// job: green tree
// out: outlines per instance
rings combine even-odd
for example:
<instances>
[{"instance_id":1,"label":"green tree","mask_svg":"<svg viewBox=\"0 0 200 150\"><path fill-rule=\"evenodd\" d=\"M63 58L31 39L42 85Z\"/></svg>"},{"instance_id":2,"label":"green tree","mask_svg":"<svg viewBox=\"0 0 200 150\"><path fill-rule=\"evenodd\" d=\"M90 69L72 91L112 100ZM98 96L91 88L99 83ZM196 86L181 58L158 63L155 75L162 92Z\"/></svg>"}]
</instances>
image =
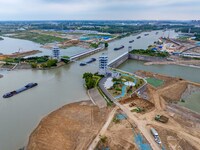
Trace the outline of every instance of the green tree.
<instances>
[{"instance_id":1,"label":"green tree","mask_svg":"<svg viewBox=\"0 0 200 150\"><path fill-rule=\"evenodd\" d=\"M106 41L105 46L106 49L109 45Z\"/></svg>"},{"instance_id":2,"label":"green tree","mask_svg":"<svg viewBox=\"0 0 200 150\"><path fill-rule=\"evenodd\" d=\"M99 44L95 43L92 43L91 42L90 47L97 48L98 48Z\"/></svg>"},{"instance_id":3,"label":"green tree","mask_svg":"<svg viewBox=\"0 0 200 150\"><path fill-rule=\"evenodd\" d=\"M57 66L57 60L55 59L51 59L46 62L48 63L46 63L48 68L52 67L53 66Z\"/></svg>"},{"instance_id":4,"label":"green tree","mask_svg":"<svg viewBox=\"0 0 200 150\"><path fill-rule=\"evenodd\" d=\"M92 73L87 72L83 74L83 79L91 78L93 75Z\"/></svg>"},{"instance_id":5,"label":"green tree","mask_svg":"<svg viewBox=\"0 0 200 150\"><path fill-rule=\"evenodd\" d=\"M35 63L31 63L31 67L33 68L37 68L37 64Z\"/></svg>"},{"instance_id":6,"label":"green tree","mask_svg":"<svg viewBox=\"0 0 200 150\"><path fill-rule=\"evenodd\" d=\"M88 78L86 82L86 85L87 89L90 89L95 87L96 81L92 78Z\"/></svg>"}]
</instances>

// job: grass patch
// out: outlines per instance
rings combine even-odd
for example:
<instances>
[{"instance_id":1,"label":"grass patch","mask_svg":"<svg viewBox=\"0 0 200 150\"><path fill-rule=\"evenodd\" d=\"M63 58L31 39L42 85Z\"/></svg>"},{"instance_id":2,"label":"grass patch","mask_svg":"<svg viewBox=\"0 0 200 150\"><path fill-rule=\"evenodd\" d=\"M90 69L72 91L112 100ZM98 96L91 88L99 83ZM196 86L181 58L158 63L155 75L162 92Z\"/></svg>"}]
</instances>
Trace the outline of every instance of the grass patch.
<instances>
[{"instance_id":1,"label":"grass patch","mask_svg":"<svg viewBox=\"0 0 200 150\"><path fill-rule=\"evenodd\" d=\"M158 87L163 85L164 83L164 81L159 79L153 78L148 78L147 81L149 84L157 88Z\"/></svg>"},{"instance_id":2,"label":"grass patch","mask_svg":"<svg viewBox=\"0 0 200 150\"><path fill-rule=\"evenodd\" d=\"M145 50L143 49L135 49L133 50L129 53L134 54L144 55L158 57L164 57L162 58L167 57L169 56L169 53L167 52L153 51L150 49Z\"/></svg>"},{"instance_id":3,"label":"grass patch","mask_svg":"<svg viewBox=\"0 0 200 150\"><path fill-rule=\"evenodd\" d=\"M59 37L48 35L31 32L27 32L27 31L25 32L20 32L14 35L13 35L9 37L15 38L28 40L41 44L43 44L57 42L62 42L68 39L64 39Z\"/></svg>"}]
</instances>

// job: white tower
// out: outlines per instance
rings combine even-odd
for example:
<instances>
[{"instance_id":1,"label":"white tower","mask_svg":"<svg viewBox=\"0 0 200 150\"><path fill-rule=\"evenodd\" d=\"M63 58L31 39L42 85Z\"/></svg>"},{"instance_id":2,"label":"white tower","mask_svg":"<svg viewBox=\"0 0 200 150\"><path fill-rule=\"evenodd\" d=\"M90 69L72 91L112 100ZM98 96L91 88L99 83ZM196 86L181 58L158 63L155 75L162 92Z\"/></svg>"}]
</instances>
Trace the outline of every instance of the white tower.
<instances>
[{"instance_id":1,"label":"white tower","mask_svg":"<svg viewBox=\"0 0 200 150\"><path fill-rule=\"evenodd\" d=\"M106 75L107 71L108 57L108 56L103 53L99 58L99 74Z\"/></svg>"},{"instance_id":2,"label":"white tower","mask_svg":"<svg viewBox=\"0 0 200 150\"><path fill-rule=\"evenodd\" d=\"M191 28L189 28L188 32L190 35L191 32Z\"/></svg>"},{"instance_id":3,"label":"white tower","mask_svg":"<svg viewBox=\"0 0 200 150\"><path fill-rule=\"evenodd\" d=\"M52 50L52 52L53 58L59 60L60 58L60 51L59 47L55 44L55 45Z\"/></svg>"}]
</instances>

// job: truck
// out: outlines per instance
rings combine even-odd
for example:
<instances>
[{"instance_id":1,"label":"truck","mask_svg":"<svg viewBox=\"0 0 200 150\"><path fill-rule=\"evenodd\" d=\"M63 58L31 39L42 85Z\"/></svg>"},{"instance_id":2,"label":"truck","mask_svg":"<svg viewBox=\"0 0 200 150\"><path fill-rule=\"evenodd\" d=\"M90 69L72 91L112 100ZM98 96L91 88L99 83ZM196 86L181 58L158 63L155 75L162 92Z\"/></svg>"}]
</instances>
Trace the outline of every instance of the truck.
<instances>
[{"instance_id":1,"label":"truck","mask_svg":"<svg viewBox=\"0 0 200 150\"><path fill-rule=\"evenodd\" d=\"M157 131L153 128L150 129L156 143L161 144L161 141Z\"/></svg>"},{"instance_id":2,"label":"truck","mask_svg":"<svg viewBox=\"0 0 200 150\"><path fill-rule=\"evenodd\" d=\"M155 120L163 123L167 123L169 119L169 118L163 115L156 115L155 118Z\"/></svg>"}]
</instances>

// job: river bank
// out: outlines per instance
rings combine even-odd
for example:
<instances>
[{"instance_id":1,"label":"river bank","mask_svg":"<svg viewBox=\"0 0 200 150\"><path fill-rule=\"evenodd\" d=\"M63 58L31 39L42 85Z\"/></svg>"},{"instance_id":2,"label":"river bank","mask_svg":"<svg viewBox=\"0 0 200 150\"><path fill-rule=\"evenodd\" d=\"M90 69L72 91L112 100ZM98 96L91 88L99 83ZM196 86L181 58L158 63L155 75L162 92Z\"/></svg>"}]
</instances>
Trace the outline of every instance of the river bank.
<instances>
[{"instance_id":1,"label":"river bank","mask_svg":"<svg viewBox=\"0 0 200 150\"><path fill-rule=\"evenodd\" d=\"M58 149L56 150L73 149L79 149L86 150L90 143L94 138L97 134L107 119L108 115L112 108L103 108L99 109L98 107L93 105L91 101L83 101L81 102L73 103L66 105L51 113L41 120L37 127L32 133L29 138L28 147L27 145L27 150L40 149L40 150L45 149L51 150Z\"/></svg>"},{"instance_id":2,"label":"river bank","mask_svg":"<svg viewBox=\"0 0 200 150\"><path fill-rule=\"evenodd\" d=\"M33 55L40 53L42 52L39 50L31 50L29 51L21 52L17 52L10 54L6 54L0 55L0 60L2 60L12 58L19 58L28 56Z\"/></svg>"},{"instance_id":3,"label":"river bank","mask_svg":"<svg viewBox=\"0 0 200 150\"><path fill-rule=\"evenodd\" d=\"M143 64L148 66L149 65L177 65L189 67L200 68L200 60L192 60L186 61L182 60L184 61L162 61L156 62L158 61L154 62L146 62Z\"/></svg>"}]
</instances>

